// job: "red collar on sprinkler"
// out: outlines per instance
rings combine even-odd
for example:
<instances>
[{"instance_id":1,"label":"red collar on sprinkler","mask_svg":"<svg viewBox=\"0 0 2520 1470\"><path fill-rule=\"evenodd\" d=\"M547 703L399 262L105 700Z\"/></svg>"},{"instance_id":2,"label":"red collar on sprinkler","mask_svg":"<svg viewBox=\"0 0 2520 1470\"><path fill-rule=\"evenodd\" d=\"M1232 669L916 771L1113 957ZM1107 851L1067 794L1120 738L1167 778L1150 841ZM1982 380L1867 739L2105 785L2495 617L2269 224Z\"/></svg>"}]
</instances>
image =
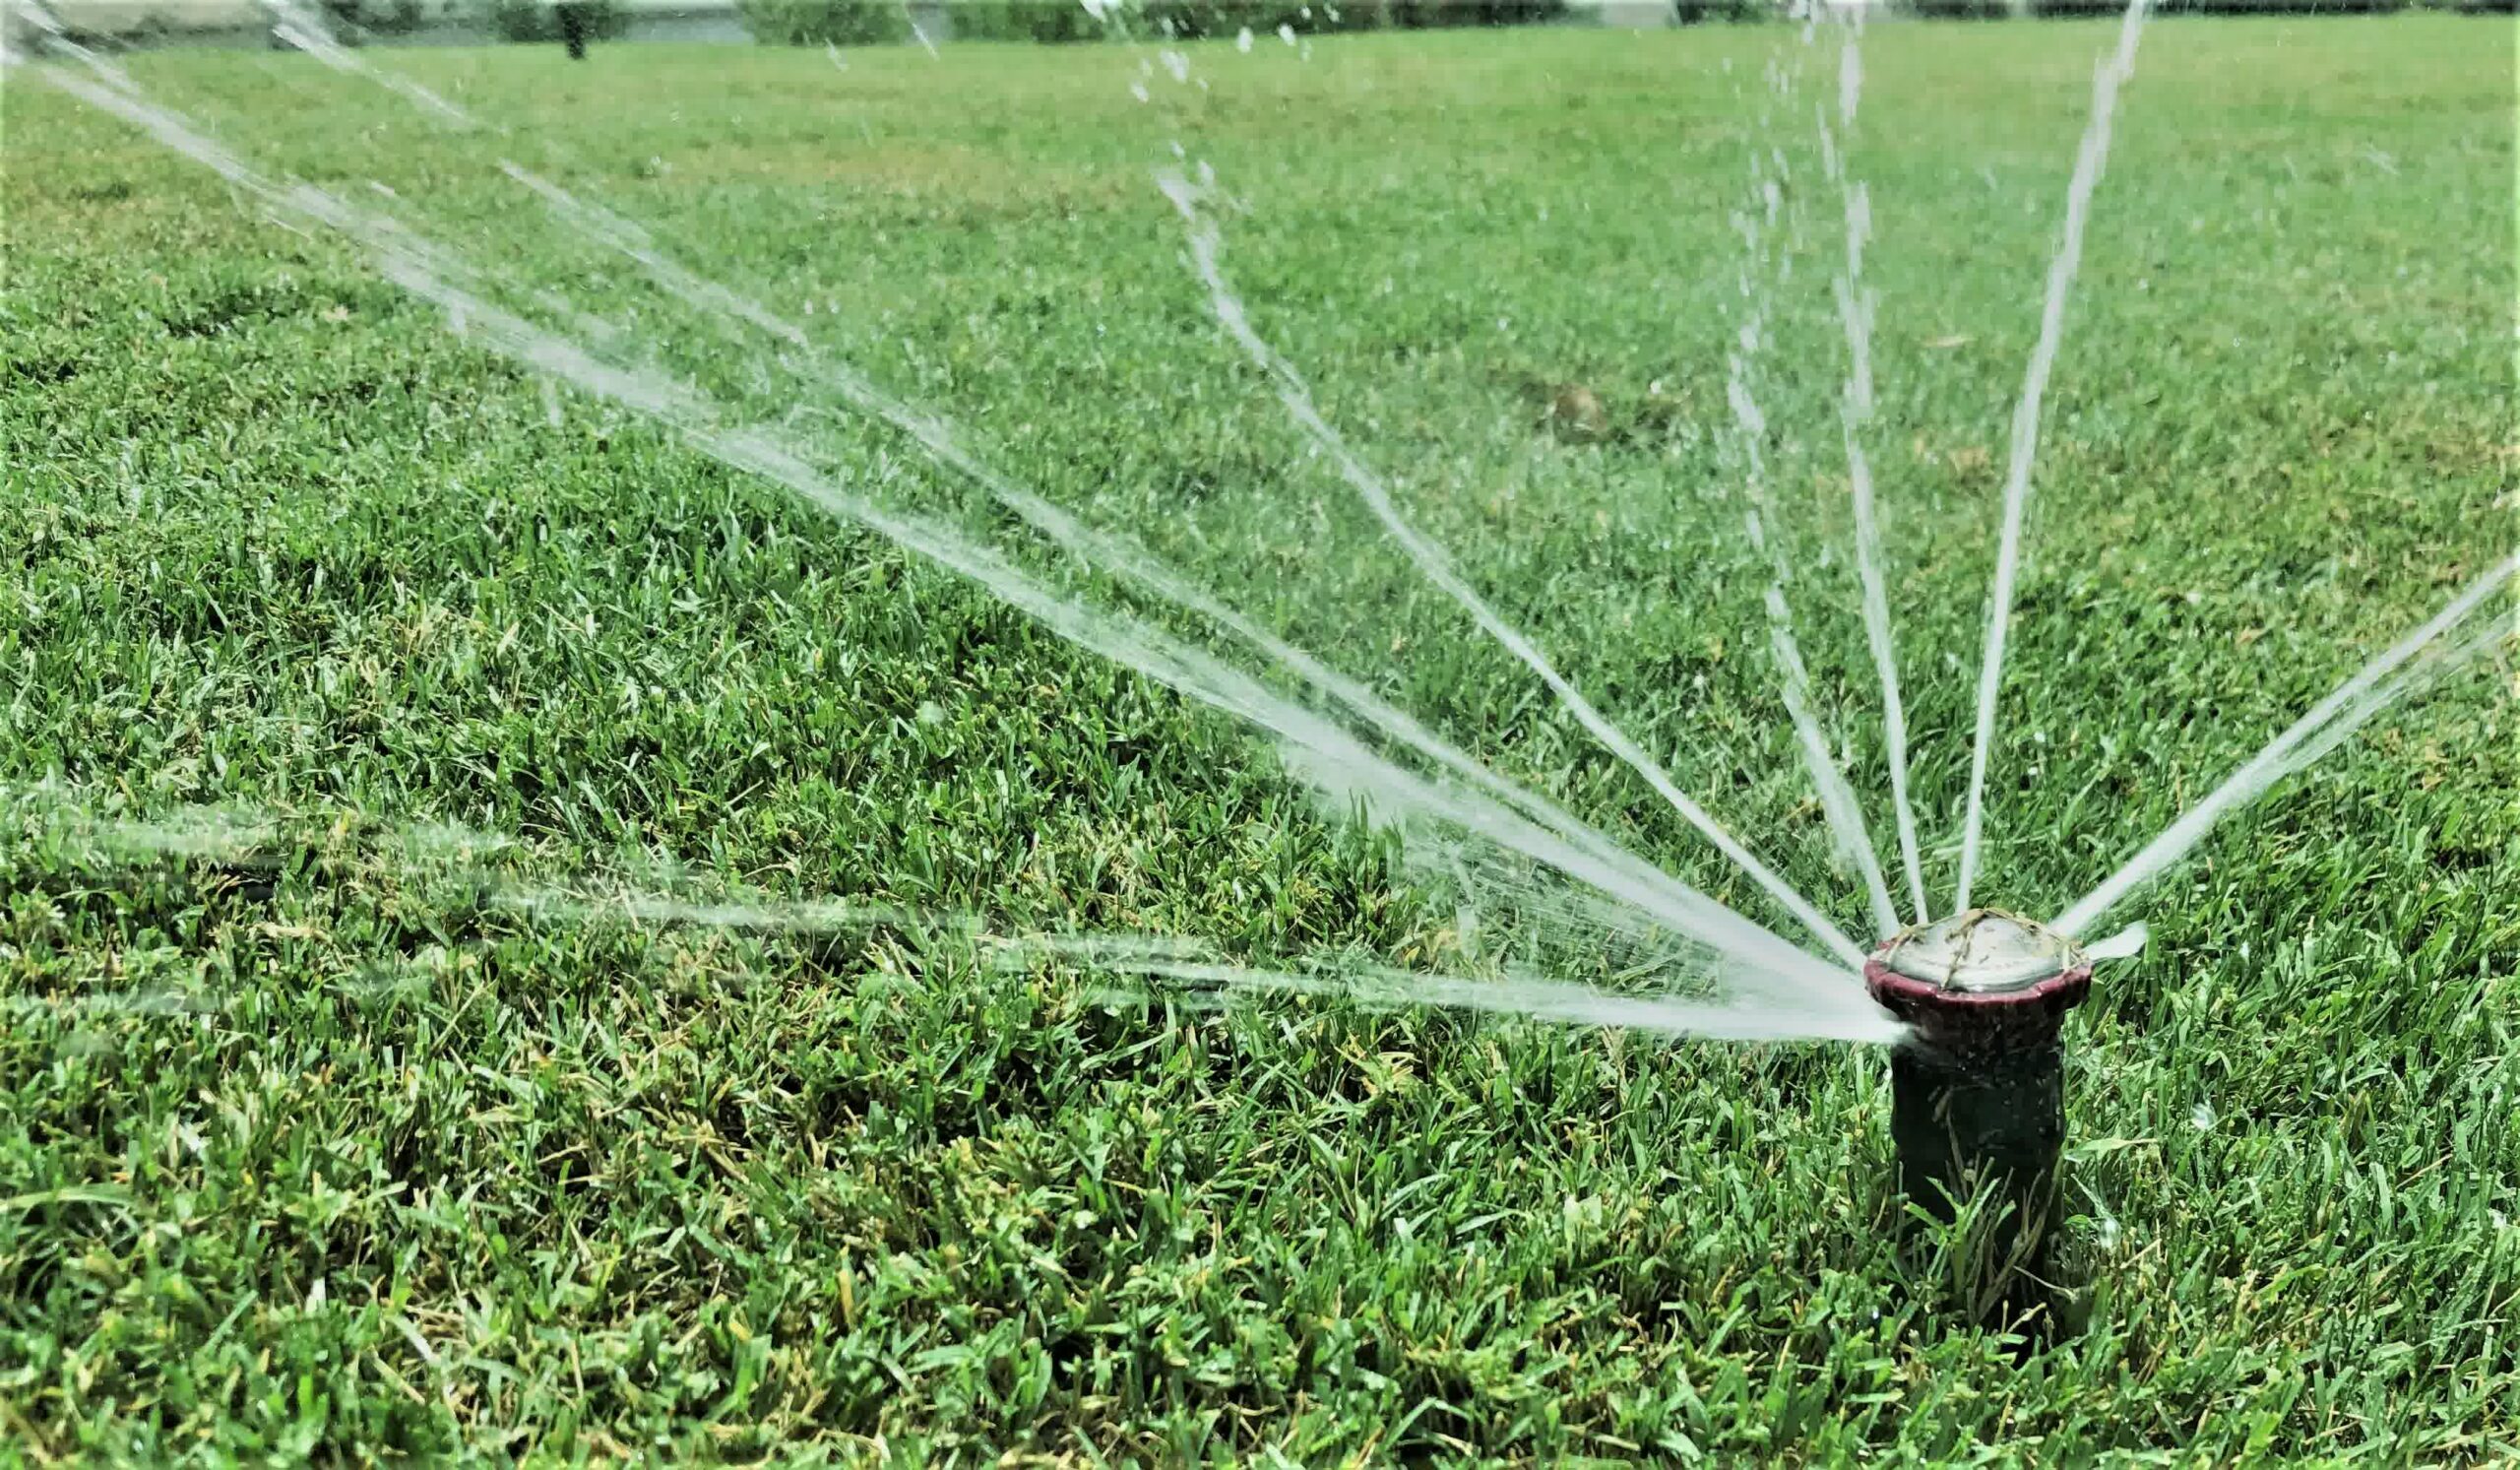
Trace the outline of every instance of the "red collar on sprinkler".
<instances>
[{"instance_id":1,"label":"red collar on sprinkler","mask_svg":"<svg viewBox=\"0 0 2520 1470\"><path fill-rule=\"evenodd\" d=\"M1984 1055L2048 1045L2057 1034L2063 1014L2088 996L2092 976L2091 960L2069 939L2028 920L1994 909L1976 909L1902 931L1884 942L1865 963L1864 980L1873 998L1916 1031L1916 1041L1949 1054Z\"/></svg>"}]
</instances>

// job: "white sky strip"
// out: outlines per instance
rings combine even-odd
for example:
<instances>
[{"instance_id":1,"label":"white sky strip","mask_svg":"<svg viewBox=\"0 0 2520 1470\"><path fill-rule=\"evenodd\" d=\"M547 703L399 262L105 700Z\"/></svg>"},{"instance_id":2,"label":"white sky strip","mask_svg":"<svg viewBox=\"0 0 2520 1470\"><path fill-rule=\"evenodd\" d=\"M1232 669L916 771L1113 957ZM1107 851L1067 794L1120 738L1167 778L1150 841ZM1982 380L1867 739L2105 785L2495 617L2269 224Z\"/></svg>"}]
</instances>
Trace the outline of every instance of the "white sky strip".
<instances>
[{"instance_id":1,"label":"white sky strip","mask_svg":"<svg viewBox=\"0 0 2520 1470\"><path fill-rule=\"evenodd\" d=\"M2113 51L2096 67L2091 109L2069 186L2062 238L2048 279L2039 337L2026 368L2024 384L2012 423L1999 543L1978 691L1975 733L1954 911L1965 911L1970 905L1982 844L1985 777L1994 736L1997 700L2019 563L2026 506L2038 445L2045 391L2063 337L2065 310L2079 267L2092 197L2105 168L2118 91L2131 74L2151 0L2128 0Z\"/></svg>"},{"instance_id":2,"label":"white sky strip","mask_svg":"<svg viewBox=\"0 0 2520 1470\"><path fill-rule=\"evenodd\" d=\"M1301 374L1258 334L1221 269L1222 233L1204 207L1204 190L1179 173L1166 172L1158 180L1183 218L1193 266L1209 292L1213 313L1250 357L1269 374L1283 406L1429 580L1461 606L1487 634L1539 675L1586 730L1647 781L1678 813L1843 959L1859 966L1863 952L1819 911L1675 785L1664 768L1584 697L1536 645L1509 624L1462 577L1443 548L1422 534L1398 511L1385 482L1359 459L1317 410Z\"/></svg>"},{"instance_id":3,"label":"white sky strip","mask_svg":"<svg viewBox=\"0 0 2520 1470\"><path fill-rule=\"evenodd\" d=\"M2282 778L2328 751L2372 717L2426 680L2413 670L2409 679L2383 684L2390 675L2416 658L2520 573L2520 553L2514 553L2480 577L2437 614L2370 662L2312 708L2139 852L2117 871L2049 925L2067 935L2077 933L2188 854L2223 816L2255 799ZM2505 635L2506 630L2494 627L2439 660L2437 672L2488 647Z\"/></svg>"},{"instance_id":4,"label":"white sky strip","mask_svg":"<svg viewBox=\"0 0 2520 1470\"><path fill-rule=\"evenodd\" d=\"M1336 779L1393 811L1449 821L1636 905L1724 959L1724 981L1764 991L1785 1006L1848 1016L1873 1011L1853 971L1815 959L1755 923L1669 877L1650 886L1490 799L1431 783L1379 757L1345 730L1200 650L1137 619L1086 607L1045 587L943 523L877 505L829 479L759 426L724 426L710 400L667 378L604 362L572 340L541 330L458 285L474 274L461 258L326 191L268 178L175 113L139 96L119 69L81 49L73 51L111 86L51 66L36 69L43 80L132 124L220 176L290 224L330 228L362 249L382 276L465 322L468 341L650 416L722 464L782 484L818 509L858 524L976 583L1060 635L1276 735L1291 761L1317 779Z\"/></svg>"}]
</instances>

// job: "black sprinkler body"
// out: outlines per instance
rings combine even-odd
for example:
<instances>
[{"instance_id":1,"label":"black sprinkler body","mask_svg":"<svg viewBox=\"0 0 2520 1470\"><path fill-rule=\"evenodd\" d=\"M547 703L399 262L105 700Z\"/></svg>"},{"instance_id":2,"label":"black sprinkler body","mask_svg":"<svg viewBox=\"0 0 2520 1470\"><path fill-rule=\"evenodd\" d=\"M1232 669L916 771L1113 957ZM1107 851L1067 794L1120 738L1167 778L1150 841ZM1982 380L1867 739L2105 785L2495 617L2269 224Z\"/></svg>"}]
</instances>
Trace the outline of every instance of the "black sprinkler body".
<instances>
[{"instance_id":1,"label":"black sprinkler body","mask_svg":"<svg viewBox=\"0 0 2520 1470\"><path fill-rule=\"evenodd\" d=\"M2092 963L2073 942L2029 921L1993 910L1974 910L1901 932L1874 951L1863 972L1871 995L1913 1029L1893 1053L1893 1136L1901 1190L1946 1225L1957 1218L1962 1201L1980 1205L1955 1281L1972 1313L1991 1323L2046 1317L2029 1325L2048 1328L2063 1295L2051 1264L2050 1236L2060 1201L2058 1167L2063 1135L2062 1016L2090 992Z\"/></svg>"}]
</instances>

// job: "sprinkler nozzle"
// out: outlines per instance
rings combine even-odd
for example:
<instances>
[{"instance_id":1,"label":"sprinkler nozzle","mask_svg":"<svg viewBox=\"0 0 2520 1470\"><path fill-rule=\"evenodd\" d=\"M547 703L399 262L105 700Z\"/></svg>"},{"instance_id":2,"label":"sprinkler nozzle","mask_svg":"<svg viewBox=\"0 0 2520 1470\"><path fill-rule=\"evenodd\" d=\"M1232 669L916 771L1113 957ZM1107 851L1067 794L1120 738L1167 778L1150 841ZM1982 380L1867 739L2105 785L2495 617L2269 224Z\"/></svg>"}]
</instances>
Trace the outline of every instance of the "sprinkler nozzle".
<instances>
[{"instance_id":1,"label":"sprinkler nozzle","mask_svg":"<svg viewBox=\"0 0 2520 1470\"><path fill-rule=\"evenodd\" d=\"M2053 1309L2058 1293L2048 1248L2059 1202L2058 1164L2063 1135L2062 1016L2089 994L2092 962L2074 942L2027 920L1981 908L1906 930L1881 944L1864 966L1867 991L1912 1030L1893 1053L1893 1134L1900 1189L1937 1221L1956 1222L1965 1203L1978 1206L1957 1282L1974 1314L1987 1321L2008 1321Z\"/></svg>"}]
</instances>

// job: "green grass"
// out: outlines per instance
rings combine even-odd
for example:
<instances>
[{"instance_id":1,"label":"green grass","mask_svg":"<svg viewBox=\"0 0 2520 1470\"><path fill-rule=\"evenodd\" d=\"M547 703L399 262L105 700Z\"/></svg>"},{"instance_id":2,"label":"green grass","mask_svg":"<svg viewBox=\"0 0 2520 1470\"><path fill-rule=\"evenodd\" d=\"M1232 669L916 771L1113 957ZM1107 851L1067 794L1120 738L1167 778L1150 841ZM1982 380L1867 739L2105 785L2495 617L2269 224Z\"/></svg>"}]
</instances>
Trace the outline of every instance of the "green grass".
<instances>
[{"instance_id":1,"label":"green grass","mask_svg":"<svg viewBox=\"0 0 2520 1470\"><path fill-rule=\"evenodd\" d=\"M336 243L272 228L209 175L15 72L6 95L5 903L0 938L0 1435L26 1462L313 1457L1399 1458L2462 1459L2520 1450L2519 755L2505 669L2469 675L2238 819L2136 905L2154 938L2070 1023L2075 1240L2099 1281L2086 1332L2031 1349L1952 1321L1933 1265L1888 1246L1886 1064L1876 1052L1701 1047L1304 1002L1212 1012L1107 1007L1092 971L993 969L970 937L914 924L829 937L527 919L423 837L450 824L512 841L493 865L518 880L849 895L1031 927L1159 929L1256 957L1330 951L1467 965L1449 897L1289 779L1247 731L1070 648L952 578L458 341ZM1780 32L1394 36L1193 51L1210 88L1132 100L1117 50L676 51L382 53L512 132L456 134L297 57L150 55L134 73L269 164L338 187L387 180L415 224L628 331L629 348L814 439L836 474L990 534L994 514L758 348L728 341L554 226L492 165L513 157L650 223L687 258L805 317L820 345L959 420L1044 494L1136 532L1489 759L1765 920L1755 895L1405 571L1213 328L1147 171L1176 134L1244 199L1228 265L1322 402L1499 604L1852 931L1864 915L1796 774L1720 444L1743 154ZM2507 24L2410 19L2162 24L2129 91L2051 403L1996 768L1984 898L2052 914L2376 649L2512 543ZM2001 450L2102 28L1877 29L1855 160L1875 198L1883 480L1934 887L1948 890ZM1886 790L1837 504L1834 201L1803 152L1789 202L1808 221L1763 385L1816 674L1868 796ZM274 824L204 855L137 856L107 821L199 822L206 806ZM1606 440L1561 443L1538 408L1564 381L1605 400ZM1007 538L1024 564L1088 596L1113 590Z\"/></svg>"}]
</instances>

